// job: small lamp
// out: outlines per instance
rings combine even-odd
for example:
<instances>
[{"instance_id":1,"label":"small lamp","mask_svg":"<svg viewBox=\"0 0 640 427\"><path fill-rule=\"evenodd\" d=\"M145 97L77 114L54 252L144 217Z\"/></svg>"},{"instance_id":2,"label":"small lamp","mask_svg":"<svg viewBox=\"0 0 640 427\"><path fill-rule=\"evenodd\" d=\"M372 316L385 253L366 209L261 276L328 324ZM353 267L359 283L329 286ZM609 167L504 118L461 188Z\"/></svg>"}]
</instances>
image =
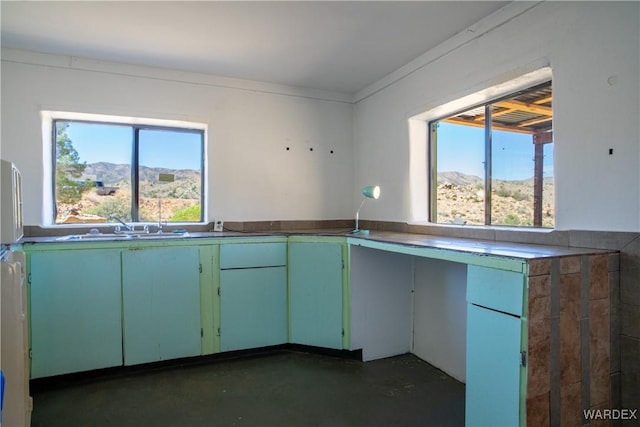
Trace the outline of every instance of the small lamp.
<instances>
[{"instance_id":1,"label":"small lamp","mask_svg":"<svg viewBox=\"0 0 640 427\"><path fill-rule=\"evenodd\" d=\"M364 197L356 213L355 224L355 229L351 232L354 234L369 234L369 230L363 230L359 229L359 212L367 198L376 199L380 198L381 191L379 186L367 186L363 188L362 193Z\"/></svg>"}]
</instances>

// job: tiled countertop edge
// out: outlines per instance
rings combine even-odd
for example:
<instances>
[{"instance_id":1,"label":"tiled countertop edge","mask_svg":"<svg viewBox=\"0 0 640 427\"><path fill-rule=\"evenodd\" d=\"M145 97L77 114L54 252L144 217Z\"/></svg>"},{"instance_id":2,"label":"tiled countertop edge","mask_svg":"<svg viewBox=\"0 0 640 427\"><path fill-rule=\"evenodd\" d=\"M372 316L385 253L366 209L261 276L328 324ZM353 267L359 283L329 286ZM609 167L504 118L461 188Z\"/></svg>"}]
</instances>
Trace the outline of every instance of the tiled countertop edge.
<instances>
[{"instance_id":1,"label":"tiled countertop edge","mask_svg":"<svg viewBox=\"0 0 640 427\"><path fill-rule=\"evenodd\" d=\"M373 235L365 238L371 239L375 237L379 238L387 232L415 240L438 237L452 239L471 239L486 242L513 243L571 248L598 249L619 251L640 237L640 233L579 230L557 230L521 229L494 227L427 225L419 225L397 222L361 220L361 228L371 230ZM201 233L211 237L224 237L250 235L304 234L349 236L354 224L353 220L343 219L339 220L305 220L225 222L225 233L209 233L213 227L212 223L207 224L166 226L164 230L185 229L192 235ZM67 228L63 227L44 228L37 226L25 226L25 241L52 241L39 238L88 233L92 226ZM97 227L103 232L111 232L112 227Z\"/></svg>"}]
</instances>

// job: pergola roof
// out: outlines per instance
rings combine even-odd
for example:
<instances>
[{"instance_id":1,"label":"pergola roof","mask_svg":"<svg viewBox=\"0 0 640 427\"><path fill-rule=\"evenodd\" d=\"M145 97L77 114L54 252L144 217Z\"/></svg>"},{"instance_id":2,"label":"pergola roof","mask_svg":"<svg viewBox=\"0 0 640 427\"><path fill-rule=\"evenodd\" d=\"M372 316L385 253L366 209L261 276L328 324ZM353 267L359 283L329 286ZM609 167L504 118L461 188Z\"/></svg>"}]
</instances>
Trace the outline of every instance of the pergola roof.
<instances>
[{"instance_id":1,"label":"pergola roof","mask_svg":"<svg viewBox=\"0 0 640 427\"><path fill-rule=\"evenodd\" d=\"M492 103L492 129L536 135L548 133L552 130L552 91L551 82L546 82L520 94L512 95L507 99L500 99ZM442 120L443 122L479 127L485 127L485 106L480 106ZM545 139L550 139L550 133Z\"/></svg>"}]
</instances>

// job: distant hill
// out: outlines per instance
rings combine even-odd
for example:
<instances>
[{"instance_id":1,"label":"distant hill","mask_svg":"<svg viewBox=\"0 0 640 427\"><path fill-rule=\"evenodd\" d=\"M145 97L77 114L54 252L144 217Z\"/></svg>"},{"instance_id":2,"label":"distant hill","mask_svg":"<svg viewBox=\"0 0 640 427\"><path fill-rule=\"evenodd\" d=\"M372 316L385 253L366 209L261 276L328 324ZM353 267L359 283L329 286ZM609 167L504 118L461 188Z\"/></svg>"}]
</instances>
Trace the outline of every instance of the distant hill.
<instances>
[{"instance_id":1,"label":"distant hill","mask_svg":"<svg viewBox=\"0 0 640 427\"><path fill-rule=\"evenodd\" d=\"M123 182L129 182L131 175L131 167L127 164L116 164L105 162L87 164L82 178L97 181L101 181L106 185L116 185ZM200 181L200 171L189 169L178 169L156 168L141 166L139 172L141 181L153 182L157 182L159 173L168 174L174 174L177 180L189 180Z\"/></svg>"},{"instance_id":2,"label":"distant hill","mask_svg":"<svg viewBox=\"0 0 640 427\"><path fill-rule=\"evenodd\" d=\"M455 171L449 171L447 172L442 172L438 173L438 184L451 184L459 186L470 186L472 187L477 185L482 186L484 185L484 179L474 175L470 175ZM501 180L497 179L493 180L494 184L519 184L532 187L534 178L532 177L524 180ZM553 177L546 177L542 179L544 184L553 184Z\"/></svg>"},{"instance_id":3,"label":"distant hill","mask_svg":"<svg viewBox=\"0 0 640 427\"><path fill-rule=\"evenodd\" d=\"M438 173L438 184L451 184L459 186L468 186L483 185L484 179L477 176L469 175L460 172L454 171L449 172L442 172Z\"/></svg>"}]
</instances>

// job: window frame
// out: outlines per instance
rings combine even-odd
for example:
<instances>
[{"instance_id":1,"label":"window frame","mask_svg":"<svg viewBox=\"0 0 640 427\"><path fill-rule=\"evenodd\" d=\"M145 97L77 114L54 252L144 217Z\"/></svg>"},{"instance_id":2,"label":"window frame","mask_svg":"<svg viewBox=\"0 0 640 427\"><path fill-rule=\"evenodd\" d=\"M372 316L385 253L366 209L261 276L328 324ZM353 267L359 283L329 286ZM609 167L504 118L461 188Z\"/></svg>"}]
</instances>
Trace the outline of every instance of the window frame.
<instances>
[{"instance_id":1,"label":"window frame","mask_svg":"<svg viewBox=\"0 0 640 427\"><path fill-rule=\"evenodd\" d=\"M491 227L514 227L506 225L492 223L491 197L492 191L492 115L492 105L502 101L512 99L531 91L537 87L546 84L552 85L553 79L549 78L531 85L473 104L427 119L427 164L429 181L428 186L429 195L428 202L428 222L440 225L448 225L450 224L437 222L438 173L437 164L437 127L437 123L445 119L456 116L468 111L484 107L484 177L484 224L470 226ZM548 227L533 225L516 226L517 228L534 229L538 230L545 229L555 229L555 220L553 227ZM553 176L555 183L555 169Z\"/></svg>"},{"instance_id":2,"label":"window frame","mask_svg":"<svg viewBox=\"0 0 640 427\"><path fill-rule=\"evenodd\" d=\"M135 120L129 121L105 121L85 119L67 118L63 116L53 116L51 120L50 150L51 160L51 193L52 211L51 224L55 226L67 226L71 224L56 223L57 205L56 191L57 151L57 123L77 123L126 127L131 128L132 133L131 148L131 214L132 218L131 223L137 224L148 223L155 223L148 221L140 221L139 216L139 150L140 130L171 131L200 134L200 203L201 209L199 221L187 222L185 224L200 224L205 222L206 176L205 168L206 164L206 129L198 127L194 122L194 127L185 127L139 123ZM77 225L86 226L90 223L78 223ZM171 224L181 224L177 222Z\"/></svg>"}]
</instances>

